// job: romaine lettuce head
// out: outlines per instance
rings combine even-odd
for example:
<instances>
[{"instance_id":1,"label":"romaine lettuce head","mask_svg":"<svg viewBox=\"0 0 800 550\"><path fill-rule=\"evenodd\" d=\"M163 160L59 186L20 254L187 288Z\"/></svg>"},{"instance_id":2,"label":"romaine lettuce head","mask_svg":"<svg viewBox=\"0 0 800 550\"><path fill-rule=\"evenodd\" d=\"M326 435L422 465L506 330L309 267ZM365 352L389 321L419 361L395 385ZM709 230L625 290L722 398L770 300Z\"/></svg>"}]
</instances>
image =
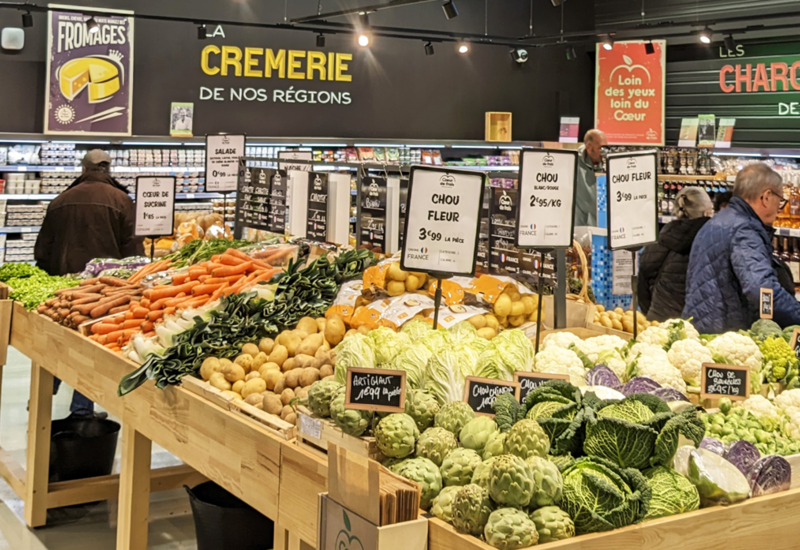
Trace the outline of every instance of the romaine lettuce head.
<instances>
[{"instance_id":1,"label":"romaine lettuce head","mask_svg":"<svg viewBox=\"0 0 800 550\"><path fill-rule=\"evenodd\" d=\"M477 376L487 378L513 380L513 372L511 377L507 377L506 366L496 349L490 347L481 353L478 359L475 370Z\"/></svg>"},{"instance_id":2,"label":"romaine lettuce head","mask_svg":"<svg viewBox=\"0 0 800 550\"><path fill-rule=\"evenodd\" d=\"M535 349L530 339L520 330L513 329L511 330L505 330L492 339L491 344L499 353L503 361L508 365L512 366L511 371L512 377L514 371L532 372L534 363Z\"/></svg>"},{"instance_id":3,"label":"romaine lettuce head","mask_svg":"<svg viewBox=\"0 0 800 550\"><path fill-rule=\"evenodd\" d=\"M376 364L380 366L390 363L399 352L411 343L410 337L406 334L398 333L387 327L380 327L369 332L368 337L372 342L372 348L374 352Z\"/></svg>"},{"instance_id":4,"label":"romaine lettuce head","mask_svg":"<svg viewBox=\"0 0 800 550\"><path fill-rule=\"evenodd\" d=\"M402 370L407 373L407 382L411 388L417 389L423 386L427 370L427 364L432 354L431 350L421 343L417 342L406 347L396 355L392 361L391 369Z\"/></svg>"},{"instance_id":5,"label":"romaine lettuce head","mask_svg":"<svg viewBox=\"0 0 800 550\"><path fill-rule=\"evenodd\" d=\"M450 333L445 329L440 328L436 330L431 330L423 334L418 340L414 340L415 342L419 342L426 346L431 351L434 353L450 344Z\"/></svg>"},{"instance_id":6,"label":"romaine lettuce head","mask_svg":"<svg viewBox=\"0 0 800 550\"><path fill-rule=\"evenodd\" d=\"M466 321L462 321L452 326L449 330L451 339L454 343L463 344L470 344L474 339L478 338L477 331L473 325Z\"/></svg>"},{"instance_id":7,"label":"romaine lettuce head","mask_svg":"<svg viewBox=\"0 0 800 550\"><path fill-rule=\"evenodd\" d=\"M355 333L345 338L336 347L335 380L343 385L346 381L346 372L348 368L353 367L375 368L377 365L371 339L363 334Z\"/></svg>"},{"instance_id":8,"label":"romaine lettuce head","mask_svg":"<svg viewBox=\"0 0 800 550\"><path fill-rule=\"evenodd\" d=\"M432 354L427 364L427 377L425 381L425 389L436 398L439 403L443 404L453 401L461 401L463 397L465 378L474 371L473 355L468 352L468 348L457 349L450 347L445 347L439 351Z\"/></svg>"},{"instance_id":9,"label":"romaine lettuce head","mask_svg":"<svg viewBox=\"0 0 800 550\"><path fill-rule=\"evenodd\" d=\"M412 341L416 341L432 330L432 326L427 322L417 319L412 319L403 325L400 332L409 336Z\"/></svg>"}]
</instances>

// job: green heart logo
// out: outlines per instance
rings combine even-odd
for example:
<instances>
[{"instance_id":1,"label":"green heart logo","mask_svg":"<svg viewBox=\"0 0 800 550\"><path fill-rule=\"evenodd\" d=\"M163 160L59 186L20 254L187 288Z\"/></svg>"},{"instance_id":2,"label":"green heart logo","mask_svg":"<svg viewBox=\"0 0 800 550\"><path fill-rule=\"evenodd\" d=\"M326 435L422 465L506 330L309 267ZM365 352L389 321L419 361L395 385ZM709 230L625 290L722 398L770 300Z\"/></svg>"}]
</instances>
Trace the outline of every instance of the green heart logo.
<instances>
[{"instance_id":1,"label":"green heart logo","mask_svg":"<svg viewBox=\"0 0 800 550\"><path fill-rule=\"evenodd\" d=\"M346 511L343 510L343 519L346 529L341 530L337 535L335 546L335 550L364 550L361 542L359 538L355 536L351 536L349 533L351 529L350 521Z\"/></svg>"}]
</instances>

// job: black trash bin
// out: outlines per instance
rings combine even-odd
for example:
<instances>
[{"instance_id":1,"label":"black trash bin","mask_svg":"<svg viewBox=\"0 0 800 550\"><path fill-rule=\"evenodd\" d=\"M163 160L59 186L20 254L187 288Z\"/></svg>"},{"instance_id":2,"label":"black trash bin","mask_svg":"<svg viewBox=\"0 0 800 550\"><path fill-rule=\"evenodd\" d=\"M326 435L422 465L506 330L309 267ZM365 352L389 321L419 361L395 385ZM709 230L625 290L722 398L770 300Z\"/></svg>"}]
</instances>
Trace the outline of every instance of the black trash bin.
<instances>
[{"instance_id":1,"label":"black trash bin","mask_svg":"<svg viewBox=\"0 0 800 550\"><path fill-rule=\"evenodd\" d=\"M192 488L185 486L190 498L196 532L197 550L268 550L273 548L274 522L215 483L209 481Z\"/></svg>"},{"instance_id":2,"label":"black trash bin","mask_svg":"<svg viewBox=\"0 0 800 550\"><path fill-rule=\"evenodd\" d=\"M107 419L87 418L69 418L52 421L49 482L66 481L108 475L112 472L116 450L118 436L121 426L116 422Z\"/></svg>"}]
</instances>

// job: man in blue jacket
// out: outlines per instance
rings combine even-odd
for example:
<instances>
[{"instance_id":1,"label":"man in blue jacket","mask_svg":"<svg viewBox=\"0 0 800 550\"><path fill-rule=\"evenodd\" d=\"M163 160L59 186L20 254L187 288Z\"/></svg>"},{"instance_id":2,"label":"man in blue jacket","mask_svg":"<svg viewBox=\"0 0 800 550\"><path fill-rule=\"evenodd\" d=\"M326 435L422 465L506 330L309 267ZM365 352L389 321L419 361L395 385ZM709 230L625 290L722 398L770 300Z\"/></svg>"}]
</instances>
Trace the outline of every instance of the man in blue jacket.
<instances>
[{"instance_id":1,"label":"man in blue jacket","mask_svg":"<svg viewBox=\"0 0 800 550\"><path fill-rule=\"evenodd\" d=\"M782 326L800 324L800 303L780 285L773 262L773 224L786 201L783 197L781 176L764 163L757 163L744 168L737 176L730 205L713 217L699 232L692 246L687 276L686 299L683 318L693 318L693 323L701 333L719 333L749 328L760 316L759 302L762 288L773 289L773 319Z\"/></svg>"}]
</instances>

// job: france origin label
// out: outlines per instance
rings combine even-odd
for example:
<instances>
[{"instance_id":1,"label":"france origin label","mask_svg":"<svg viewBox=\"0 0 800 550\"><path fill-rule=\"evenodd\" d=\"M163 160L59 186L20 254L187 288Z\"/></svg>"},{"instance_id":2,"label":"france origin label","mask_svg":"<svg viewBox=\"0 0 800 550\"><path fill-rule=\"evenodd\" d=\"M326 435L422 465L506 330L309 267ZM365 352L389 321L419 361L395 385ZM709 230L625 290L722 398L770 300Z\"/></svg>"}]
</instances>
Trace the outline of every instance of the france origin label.
<instances>
[{"instance_id":1,"label":"france origin label","mask_svg":"<svg viewBox=\"0 0 800 550\"><path fill-rule=\"evenodd\" d=\"M403 252L401 259L402 270L454 275L473 276L475 269L485 175L471 172L419 166L413 166L410 175Z\"/></svg>"},{"instance_id":2,"label":"france origin label","mask_svg":"<svg viewBox=\"0 0 800 550\"><path fill-rule=\"evenodd\" d=\"M220 134L222 135L206 135L206 163L205 167L206 181L206 191L211 192L227 192L236 191L239 169L239 159L245 155L246 135L239 135Z\"/></svg>"},{"instance_id":3,"label":"france origin label","mask_svg":"<svg viewBox=\"0 0 800 550\"><path fill-rule=\"evenodd\" d=\"M655 150L642 153L623 153L608 156L607 194L608 226L609 244L611 249L638 248L657 240L657 158Z\"/></svg>"},{"instance_id":4,"label":"france origin label","mask_svg":"<svg viewBox=\"0 0 800 550\"><path fill-rule=\"evenodd\" d=\"M572 245L573 235L575 186L577 163L577 151L560 151L534 150L522 152L520 172L520 196L517 219L517 246L521 248L565 248Z\"/></svg>"},{"instance_id":5,"label":"france origin label","mask_svg":"<svg viewBox=\"0 0 800 550\"><path fill-rule=\"evenodd\" d=\"M173 235L174 208L176 177L147 177L139 176L136 180L135 225L135 235L151 237Z\"/></svg>"},{"instance_id":6,"label":"france origin label","mask_svg":"<svg viewBox=\"0 0 800 550\"><path fill-rule=\"evenodd\" d=\"M744 400L748 398L750 393L750 367L730 365L706 363L702 365L701 380L701 399L717 399L723 397L727 397L733 400Z\"/></svg>"}]
</instances>

